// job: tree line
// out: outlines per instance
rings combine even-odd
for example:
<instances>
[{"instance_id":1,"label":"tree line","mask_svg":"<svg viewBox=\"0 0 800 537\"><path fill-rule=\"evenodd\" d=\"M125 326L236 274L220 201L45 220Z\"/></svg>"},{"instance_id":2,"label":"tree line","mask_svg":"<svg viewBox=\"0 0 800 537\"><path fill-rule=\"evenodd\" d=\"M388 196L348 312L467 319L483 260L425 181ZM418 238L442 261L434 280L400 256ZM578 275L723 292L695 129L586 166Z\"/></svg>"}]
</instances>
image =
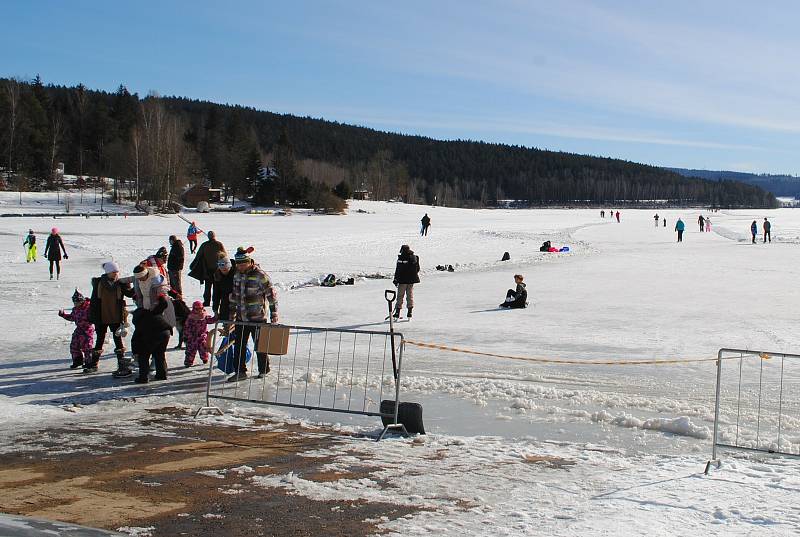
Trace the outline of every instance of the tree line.
<instances>
[{"instance_id":1,"label":"tree line","mask_svg":"<svg viewBox=\"0 0 800 537\"><path fill-rule=\"evenodd\" d=\"M375 199L401 199L408 202L467 207L490 206L509 199L523 205L613 204L665 200L672 204L700 204L723 207L776 207L775 197L761 188L734 181L709 181L684 177L666 169L619 160L468 140L445 141L386 132L314 118L272 113L247 107L150 94L142 98L122 85L114 92L94 91L82 85L71 87L46 84L37 76L34 80L0 79L0 162L8 188L36 189L57 187L56 163L64 162L67 173L80 176L116 178L115 195L162 204L176 199L183 185L204 181L227 189L230 194L262 204L275 203L341 209L341 198L363 187Z\"/></svg>"}]
</instances>

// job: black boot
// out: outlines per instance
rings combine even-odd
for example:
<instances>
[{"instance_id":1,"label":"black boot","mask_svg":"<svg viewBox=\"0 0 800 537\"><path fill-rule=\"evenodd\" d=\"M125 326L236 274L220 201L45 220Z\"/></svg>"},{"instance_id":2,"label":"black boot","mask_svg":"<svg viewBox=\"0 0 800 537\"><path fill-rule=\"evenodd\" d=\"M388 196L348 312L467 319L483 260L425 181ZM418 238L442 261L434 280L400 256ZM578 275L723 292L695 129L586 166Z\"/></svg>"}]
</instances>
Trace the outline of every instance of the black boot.
<instances>
[{"instance_id":1,"label":"black boot","mask_svg":"<svg viewBox=\"0 0 800 537\"><path fill-rule=\"evenodd\" d=\"M395 319L399 319L400 315L400 308L396 308L393 314L393 318Z\"/></svg>"},{"instance_id":2,"label":"black boot","mask_svg":"<svg viewBox=\"0 0 800 537\"><path fill-rule=\"evenodd\" d=\"M115 352L118 366L116 371L111 374L115 378L122 378L130 376L133 374L131 367L132 360L124 356L124 349L116 349Z\"/></svg>"},{"instance_id":3,"label":"black boot","mask_svg":"<svg viewBox=\"0 0 800 537\"><path fill-rule=\"evenodd\" d=\"M83 366L83 361L82 357L79 358L73 357L72 362L70 369L75 369L79 368Z\"/></svg>"},{"instance_id":4,"label":"black boot","mask_svg":"<svg viewBox=\"0 0 800 537\"><path fill-rule=\"evenodd\" d=\"M102 351L100 350L91 350L91 356L86 358L83 367L83 373L92 373L97 372L98 368L99 359L101 355Z\"/></svg>"},{"instance_id":5,"label":"black boot","mask_svg":"<svg viewBox=\"0 0 800 537\"><path fill-rule=\"evenodd\" d=\"M411 307L409 307L407 312L407 316L410 320L412 317L412 312L413 308Z\"/></svg>"}]
</instances>

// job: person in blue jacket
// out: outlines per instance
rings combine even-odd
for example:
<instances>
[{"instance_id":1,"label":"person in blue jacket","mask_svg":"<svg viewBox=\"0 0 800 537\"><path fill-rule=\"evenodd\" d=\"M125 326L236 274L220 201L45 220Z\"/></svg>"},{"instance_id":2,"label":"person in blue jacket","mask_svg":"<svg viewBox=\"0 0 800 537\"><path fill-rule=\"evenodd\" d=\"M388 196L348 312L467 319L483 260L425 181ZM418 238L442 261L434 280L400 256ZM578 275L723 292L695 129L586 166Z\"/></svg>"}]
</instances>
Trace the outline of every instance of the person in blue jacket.
<instances>
[{"instance_id":1,"label":"person in blue jacket","mask_svg":"<svg viewBox=\"0 0 800 537\"><path fill-rule=\"evenodd\" d=\"M685 225L683 221L679 218L678 219L676 223L675 228L677 232L677 242L682 242L683 233L685 229Z\"/></svg>"},{"instance_id":2,"label":"person in blue jacket","mask_svg":"<svg viewBox=\"0 0 800 537\"><path fill-rule=\"evenodd\" d=\"M751 224L750 228L752 239L752 244L756 244L756 238L758 231L758 226L756 220L753 220L752 224Z\"/></svg>"}]
</instances>

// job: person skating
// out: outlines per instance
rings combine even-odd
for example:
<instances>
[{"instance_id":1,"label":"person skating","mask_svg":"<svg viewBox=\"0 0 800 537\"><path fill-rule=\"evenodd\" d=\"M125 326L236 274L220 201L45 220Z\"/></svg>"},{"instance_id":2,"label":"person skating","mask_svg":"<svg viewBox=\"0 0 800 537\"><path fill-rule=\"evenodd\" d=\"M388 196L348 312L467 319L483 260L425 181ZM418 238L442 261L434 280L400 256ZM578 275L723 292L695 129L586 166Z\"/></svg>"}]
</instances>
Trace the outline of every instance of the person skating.
<instances>
[{"instance_id":1,"label":"person skating","mask_svg":"<svg viewBox=\"0 0 800 537\"><path fill-rule=\"evenodd\" d=\"M212 316L207 315L201 302L196 300L192 306L191 312L186 319L183 330L186 344L184 366L189 367L193 366L195 354L198 354L203 364L208 363L208 336L207 325L216 323L218 319L216 315Z\"/></svg>"},{"instance_id":2,"label":"person skating","mask_svg":"<svg viewBox=\"0 0 800 537\"><path fill-rule=\"evenodd\" d=\"M219 258L219 253L225 251L223 244L217 240L214 231L208 231L207 235L208 240L197 249L195 257L190 266L190 270L189 275L204 284L203 303L205 307L211 306L211 299L213 280L213 275L217 268L217 262Z\"/></svg>"},{"instance_id":3,"label":"person skating","mask_svg":"<svg viewBox=\"0 0 800 537\"><path fill-rule=\"evenodd\" d=\"M430 228L431 220L427 213L425 213L421 220L421 230L420 235L423 236L427 235L428 230L429 226Z\"/></svg>"},{"instance_id":4,"label":"person skating","mask_svg":"<svg viewBox=\"0 0 800 537\"><path fill-rule=\"evenodd\" d=\"M68 260L68 256L64 246L62 238L60 237L58 228L54 227L48 237L45 248L44 257L48 259L49 263L49 269L50 279L53 280L53 269L55 264L56 270L56 278L59 279L61 270L60 264L63 250L63 258Z\"/></svg>"},{"instance_id":5,"label":"person skating","mask_svg":"<svg viewBox=\"0 0 800 537\"><path fill-rule=\"evenodd\" d=\"M698 223L700 228L700 232L704 232L705 228L705 220L703 216L701 214L698 219Z\"/></svg>"},{"instance_id":6,"label":"person skating","mask_svg":"<svg viewBox=\"0 0 800 537\"><path fill-rule=\"evenodd\" d=\"M30 263L31 261L36 262L37 258L37 254L36 237L34 231L30 228L28 234L23 242L23 245L26 249L26 262Z\"/></svg>"},{"instance_id":7,"label":"person skating","mask_svg":"<svg viewBox=\"0 0 800 537\"><path fill-rule=\"evenodd\" d=\"M217 264L217 269L214 274L213 280L212 309L221 321L232 321L230 307L230 295L233 289L233 283L236 272L235 264L228 258L226 252L220 252Z\"/></svg>"},{"instance_id":8,"label":"person skating","mask_svg":"<svg viewBox=\"0 0 800 537\"><path fill-rule=\"evenodd\" d=\"M603 210L601 210L600 213L601 218L605 218L605 211Z\"/></svg>"},{"instance_id":9,"label":"person skating","mask_svg":"<svg viewBox=\"0 0 800 537\"><path fill-rule=\"evenodd\" d=\"M751 224L750 228L752 239L752 244L756 244L756 235L757 237L758 228L756 220L753 220Z\"/></svg>"},{"instance_id":10,"label":"person skating","mask_svg":"<svg viewBox=\"0 0 800 537\"><path fill-rule=\"evenodd\" d=\"M706 217L705 222L705 231L707 232L711 232L711 221L710 217Z\"/></svg>"},{"instance_id":11,"label":"person skating","mask_svg":"<svg viewBox=\"0 0 800 537\"><path fill-rule=\"evenodd\" d=\"M654 219L655 227L658 228L659 226L659 221L660 219L658 214L657 213L654 215Z\"/></svg>"},{"instance_id":12,"label":"person skating","mask_svg":"<svg viewBox=\"0 0 800 537\"><path fill-rule=\"evenodd\" d=\"M230 296L230 303L233 320L244 321L250 323L266 323L267 303L269 304L270 323L278 323L278 304L276 290L273 286L270 278L254 261L250 256L254 248L239 247L234 258L237 270L233 280L233 289ZM255 347L257 344L258 326L240 325L236 327L235 342L238 364L238 372L228 378L229 383L247 378L246 353L248 340L252 338ZM269 358L266 352L257 352L258 374L257 378L263 378L270 370Z\"/></svg>"},{"instance_id":13,"label":"person skating","mask_svg":"<svg viewBox=\"0 0 800 537\"><path fill-rule=\"evenodd\" d=\"M675 230L677 233L677 242L682 242L682 239L685 228L685 224L684 223L679 217L678 219L675 226Z\"/></svg>"},{"instance_id":14,"label":"person skating","mask_svg":"<svg viewBox=\"0 0 800 537\"><path fill-rule=\"evenodd\" d=\"M515 309L527 307L527 293L526 286L523 275L519 274L514 274L514 280L516 285L516 289L508 289L505 301L498 306L504 308L510 308Z\"/></svg>"},{"instance_id":15,"label":"person skating","mask_svg":"<svg viewBox=\"0 0 800 537\"><path fill-rule=\"evenodd\" d=\"M63 309L58 311L58 315L68 321L74 322L76 326L73 332L70 344L70 351L72 359L72 363L69 369L75 369L83 366L85 372L92 371L90 365L92 360L91 355L94 332L94 327L90 320L90 302L76 289L72 296L73 308L70 313L66 313Z\"/></svg>"},{"instance_id":16,"label":"person skating","mask_svg":"<svg viewBox=\"0 0 800 537\"><path fill-rule=\"evenodd\" d=\"M118 378L132 375L130 359L125 358L125 349L122 334L126 331L127 319L127 313L125 297L134 298L134 292L130 284L121 282L119 276L119 267L113 260L102 264L104 274L91 280L92 290L91 298L90 319L94 325L96 336L95 344L92 353L90 366L96 369L103 350L104 342L109 328L112 334L117 362L117 369L112 375Z\"/></svg>"},{"instance_id":17,"label":"person skating","mask_svg":"<svg viewBox=\"0 0 800 537\"><path fill-rule=\"evenodd\" d=\"M764 218L763 229L764 238L763 242L765 243L769 241L771 244L771 224L766 217Z\"/></svg>"},{"instance_id":18,"label":"person skating","mask_svg":"<svg viewBox=\"0 0 800 537\"><path fill-rule=\"evenodd\" d=\"M185 251L182 241L174 235L169 236L170 249L167 261L167 269L170 282L172 288L178 295L182 295L182 272L185 262Z\"/></svg>"},{"instance_id":19,"label":"person skating","mask_svg":"<svg viewBox=\"0 0 800 537\"><path fill-rule=\"evenodd\" d=\"M415 255L408 245L402 245L397 259L393 282L397 289L397 301L393 315L395 319L399 318L404 299L407 299L407 317L411 319L414 305L413 290L414 284L420 282L419 275L420 268L419 263L419 257Z\"/></svg>"},{"instance_id":20,"label":"person skating","mask_svg":"<svg viewBox=\"0 0 800 537\"><path fill-rule=\"evenodd\" d=\"M191 222L191 223L187 231L187 240L190 246L190 253L194 253L197 248L197 238L198 234L203 232L196 226L195 222Z\"/></svg>"},{"instance_id":21,"label":"person skating","mask_svg":"<svg viewBox=\"0 0 800 537\"><path fill-rule=\"evenodd\" d=\"M663 227L666 228L667 226L667 222L665 216L663 219Z\"/></svg>"},{"instance_id":22,"label":"person skating","mask_svg":"<svg viewBox=\"0 0 800 537\"><path fill-rule=\"evenodd\" d=\"M616 217L617 222L620 223L620 213L618 210L615 215Z\"/></svg>"}]
</instances>

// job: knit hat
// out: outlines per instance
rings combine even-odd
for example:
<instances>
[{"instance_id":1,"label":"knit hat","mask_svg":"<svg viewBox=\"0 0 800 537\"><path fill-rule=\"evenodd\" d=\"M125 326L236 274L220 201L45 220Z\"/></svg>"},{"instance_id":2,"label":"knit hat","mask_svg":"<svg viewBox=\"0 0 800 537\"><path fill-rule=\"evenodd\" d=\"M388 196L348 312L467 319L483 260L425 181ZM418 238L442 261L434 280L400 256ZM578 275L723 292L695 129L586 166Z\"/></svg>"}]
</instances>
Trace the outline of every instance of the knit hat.
<instances>
[{"instance_id":1,"label":"knit hat","mask_svg":"<svg viewBox=\"0 0 800 537\"><path fill-rule=\"evenodd\" d=\"M109 274L113 272L119 272L119 268L117 264L113 261L109 261L102 264L102 267L105 273L105 274Z\"/></svg>"},{"instance_id":2,"label":"knit hat","mask_svg":"<svg viewBox=\"0 0 800 537\"><path fill-rule=\"evenodd\" d=\"M59 229L57 227L53 227L51 230L51 234L53 234L54 235L59 233Z\"/></svg>"},{"instance_id":3,"label":"knit hat","mask_svg":"<svg viewBox=\"0 0 800 537\"><path fill-rule=\"evenodd\" d=\"M29 229L29 234L33 234L35 232L31 229Z\"/></svg>"},{"instance_id":4,"label":"knit hat","mask_svg":"<svg viewBox=\"0 0 800 537\"><path fill-rule=\"evenodd\" d=\"M83 302L85 299L84 295L83 295L79 292L77 288L76 288L74 293L72 296L72 302L77 304Z\"/></svg>"},{"instance_id":5,"label":"knit hat","mask_svg":"<svg viewBox=\"0 0 800 537\"><path fill-rule=\"evenodd\" d=\"M143 280L147 277L147 272L145 267L141 265L137 265L133 270L133 272L134 276L138 279Z\"/></svg>"},{"instance_id":6,"label":"knit hat","mask_svg":"<svg viewBox=\"0 0 800 537\"><path fill-rule=\"evenodd\" d=\"M251 246L247 248L241 246L237 248L237 251L234 257L236 264L251 262L251 258L249 254L254 251L254 247Z\"/></svg>"},{"instance_id":7,"label":"knit hat","mask_svg":"<svg viewBox=\"0 0 800 537\"><path fill-rule=\"evenodd\" d=\"M177 241L178 240L176 236L174 235L170 235L168 239L169 242L172 243Z\"/></svg>"},{"instance_id":8,"label":"knit hat","mask_svg":"<svg viewBox=\"0 0 800 537\"><path fill-rule=\"evenodd\" d=\"M163 259L166 259L168 255L168 251L167 251L166 247L162 246L157 251L155 255L155 257Z\"/></svg>"},{"instance_id":9,"label":"knit hat","mask_svg":"<svg viewBox=\"0 0 800 537\"><path fill-rule=\"evenodd\" d=\"M204 311L204 307L202 302L198 300L193 302L192 306L192 310L197 312Z\"/></svg>"}]
</instances>

